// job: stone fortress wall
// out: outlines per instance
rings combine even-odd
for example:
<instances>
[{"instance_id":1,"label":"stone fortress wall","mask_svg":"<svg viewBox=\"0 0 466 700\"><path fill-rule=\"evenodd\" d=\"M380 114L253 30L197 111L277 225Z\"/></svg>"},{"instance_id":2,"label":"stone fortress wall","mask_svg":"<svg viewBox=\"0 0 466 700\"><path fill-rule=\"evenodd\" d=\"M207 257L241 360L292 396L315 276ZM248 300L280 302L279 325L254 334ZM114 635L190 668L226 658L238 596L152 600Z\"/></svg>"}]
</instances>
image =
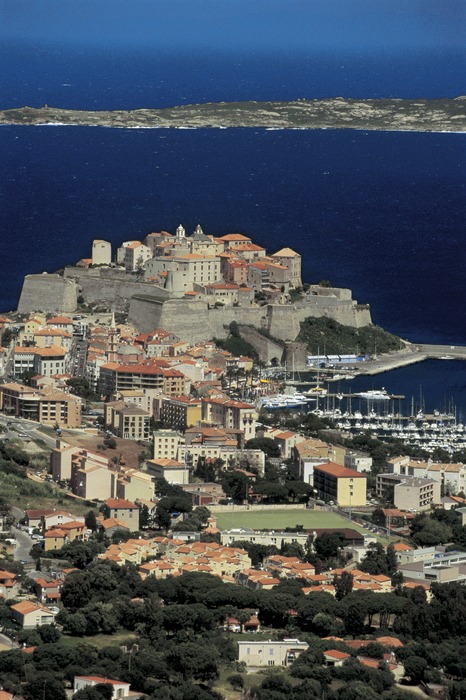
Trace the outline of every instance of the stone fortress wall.
<instances>
[{"instance_id":1,"label":"stone fortress wall","mask_svg":"<svg viewBox=\"0 0 466 700\"><path fill-rule=\"evenodd\" d=\"M222 306L211 309L207 300L172 299L166 290L139 280L135 276L123 271L106 268L85 269L77 267L65 268L63 277L57 274L29 275L25 278L17 312L28 314L35 311L71 313L77 309L77 297L83 295L85 303L104 301L115 310L125 310L129 307L129 320L142 332L149 332L157 328L166 328L182 338L197 342L215 337L225 337L231 322L264 329L277 339L285 341L293 341L299 333L300 323L308 317L327 316L342 324L358 328L372 323L368 305L359 305L351 298L351 290L325 288L322 295L318 287L312 287L310 293L303 299L287 305L273 304L262 306Z\"/></svg>"},{"instance_id":2,"label":"stone fortress wall","mask_svg":"<svg viewBox=\"0 0 466 700\"><path fill-rule=\"evenodd\" d=\"M166 328L182 338L186 338L195 343L214 337L225 337L229 325L233 320L240 324L253 326L267 330L275 338L285 341L294 341L300 332L300 324L308 317L329 317L344 325L359 328L372 323L369 306L359 305L354 300L340 299L328 297L309 296L303 300L291 305L273 305L245 307L226 306L217 308L209 308L207 300L171 300L164 302L157 299L151 299L149 295L136 295L131 299L128 320L136 325L141 332L149 332L155 328Z\"/></svg>"},{"instance_id":3,"label":"stone fortress wall","mask_svg":"<svg viewBox=\"0 0 466 700\"><path fill-rule=\"evenodd\" d=\"M64 279L61 275L42 273L44 274L27 275L24 280L17 311L22 314L29 314L36 311L41 311L47 313L54 313L61 312L66 313L75 311L77 305L78 289L78 285L75 280L69 279Z\"/></svg>"},{"instance_id":4,"label":"stone fortress wall","mask_svg":"<svg viewBox=\"0 0 466 700\"><path fill-rule=\"evenodd\" d=\"M154 293L154 285L143 281L134 275L123 270L118 270L111 268L93 268L85 269L77 267L67 267L64 271L65 278L76 280L79 286L79 292L84 298L85 303L105 302L111 303L114 310L122 311L127 309L130 299L135 295L148 293L163 299L169 299L170 293L160 287Z\"/></svg>"}]
</instances>

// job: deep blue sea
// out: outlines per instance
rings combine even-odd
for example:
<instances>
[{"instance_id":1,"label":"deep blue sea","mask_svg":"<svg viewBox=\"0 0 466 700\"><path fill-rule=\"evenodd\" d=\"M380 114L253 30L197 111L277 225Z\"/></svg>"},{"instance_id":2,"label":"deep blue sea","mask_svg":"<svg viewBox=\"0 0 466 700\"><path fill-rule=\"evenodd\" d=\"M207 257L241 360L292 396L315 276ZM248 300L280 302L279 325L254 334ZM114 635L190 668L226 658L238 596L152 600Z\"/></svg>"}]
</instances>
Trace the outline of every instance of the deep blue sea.
<instances>
[{"instance_id":1,"label":"deep blue sea","mask_svg":"<svg viewBox=\"0 0 466 700\"><path fill-rule=\"evenodd\" d=\"M329 278L337 286L349 286L358 301L371 303L373 321L410 340L466 345L464 222L466 218L466 135L339 131L197 130L123 130L71 127L4 127L0 128L0 217L3 265L0 280L0 310L15 309L24 273L55 269L89 255L92 238L105 238L115 244L183 223L189 232L199 222L207 233L243 232L271 250L287 245L303 254L303 278L312 282ZM464 9L459 2L389 2L328 0L271 2L176 0L172 3L133 1L68 2L0 2L0 108L49 105L72 108L101 109L151 107L211 101L262 100L331 97L453 97L465 93ZM382 383L396 393L419 393L419 384L431 407L442 406L447 393L466 409L466 364L438 362L419 365L370 382L376 387Z\"/></svg>"}]
</instances>

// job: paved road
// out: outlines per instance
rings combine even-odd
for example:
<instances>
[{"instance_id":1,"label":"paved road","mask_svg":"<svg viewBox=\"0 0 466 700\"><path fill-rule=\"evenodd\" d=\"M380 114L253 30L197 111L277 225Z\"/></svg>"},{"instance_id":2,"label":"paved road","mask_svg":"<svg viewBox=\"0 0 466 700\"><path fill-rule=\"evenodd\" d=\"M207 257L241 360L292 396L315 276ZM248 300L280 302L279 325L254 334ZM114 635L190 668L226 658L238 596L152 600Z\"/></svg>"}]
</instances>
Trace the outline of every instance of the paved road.
<instances>
[{"instance_id":1,"label":"paved road","mask_svg":"<svg viewBox=\"0 0 466 700\"><path fill-rule=\"evenodd\" d=\"M15 539L17 543L14 554L15 559L22 561L28 562L32 562L33 560L29 553L29 552L35 541L24 531L14 527L12 527L11 532Z\"/></svg>"},{"instance_id":2,"label":"paved road","mask_svg":"<svg viewBox=\"0 0 466 700\"><path fill-rule=\"evenodd\" d=\"M34 440L42 440L50 447L55 447L56 442L56 438L52 437L38 429L38 423L25 419L14 417L0 415L0 425L5 426L7 432L3 434L3 438L14 439L22 439L21 434L25 440L28 437Z\"/></svg>"},{"instance_id":3,"label":"paved road","mask_svg":"<svg viewBox=\"0 0 466 700\"><path fill-rule=\"evenodd\" d=\"M18 643L11 639L7 636L1 633L0 634L0 651L6 651L13 648L19 648L20 646Z\"/></svg>"}]
</instances>

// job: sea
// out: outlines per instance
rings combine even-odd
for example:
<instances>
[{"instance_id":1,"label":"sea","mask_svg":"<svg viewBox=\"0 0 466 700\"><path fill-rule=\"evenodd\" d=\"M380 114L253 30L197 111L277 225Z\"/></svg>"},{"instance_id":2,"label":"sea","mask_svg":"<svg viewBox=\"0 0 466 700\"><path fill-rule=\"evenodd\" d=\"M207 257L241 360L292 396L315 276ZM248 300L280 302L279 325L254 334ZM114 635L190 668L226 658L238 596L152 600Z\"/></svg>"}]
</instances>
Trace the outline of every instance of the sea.
<instances>
[{"instance_id":1,"label":"sea","mask_svg":"<svg viewBox=\"0 0 466 700\"><path fill-rule=\"evenodd\" d=\"M0 278L0 310L16 309L24 274L56 270L89 255L93 238L109 239L116 248L123 240L143 238L149 231L174 230L181 222L190 233L198 223L207 234L245 233L272 252L286 245L302 254L304 281L330 280L334 285L351 288L357 301L370 304L374 322L410 341L466 346L465 290L466 134L454 133L374 132L344 130L194 129L121 129L59 126L0 127L0 217L3 263ZM460 3L402 2L391 0L386 3L333 1L256 3L177 0L172 3L133 1L65 3L24 1L0 4L0 59L0 108L47 105L75 109L130 109L206 102L337 97L456 97L464 93L465 53L461 38L464 19ZM426 410L452 405L466 412L466 362L431 361L365 380L367 388L385 387L397 394L422 395Z\"/></svg>"}]
</instances>

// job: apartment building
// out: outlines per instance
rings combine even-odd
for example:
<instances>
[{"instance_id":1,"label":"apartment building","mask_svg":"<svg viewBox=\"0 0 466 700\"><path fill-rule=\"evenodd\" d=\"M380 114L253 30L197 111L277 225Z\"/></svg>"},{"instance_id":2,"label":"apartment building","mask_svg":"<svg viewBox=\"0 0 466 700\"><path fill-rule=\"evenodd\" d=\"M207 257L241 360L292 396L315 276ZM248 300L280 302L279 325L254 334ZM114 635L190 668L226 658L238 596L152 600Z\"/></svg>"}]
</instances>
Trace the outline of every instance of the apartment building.
<instances>
[{"instance_id":1,"label":"apartment building","mask_svg":"<svg viewBox=\"0 0 466 700\"><path fill-rule=\"evenodd\" d=\"M202 419L225 428L237 429L243 431L245 441L255 437L256 423L258 415L254 405L239 401L233 400L225 395L218 395L202 399Z\"/></svg>"},{"instance_id":2,"label":"apartment building","mask_svg":"<svg viewBox=\"0 0 466 700\"><path fill-rule=\"evenodd\" d=\"M317 497L327 502L332 502L344 507L366 506L366 498L367 478L362 474L332 462L314 466L314 487L317 491Z\"/></svg>"},{"instance_id":3,"label":"apartment building","mask_svg":"<svg viewBox=\"0 0 466 700\"><path fill-rule=\"evenodd\" d=\"M121 438L135 440L148 440L150 437L150 415L148 412L134 404L128 404L123 401L115 401L111 402L107 402L104 407L104 418L106 428Z\"/></svg>"},{"instance_id":4,"label":"apartment building","mask_svg":"<svg viewBox=\"0 0 466 700\"><path fill-rule=\"evenodd\" d=\"M205 255L197 253L187 253L183 255L179 254L168 256L160 256L153 258L146 263L145 270L145 280L154 280L167 289L176 293L186 293L194 290L196 285L204 285L222 281L220 260L219 256Z\"/></svg>"},{"instance_id":5,"label":"apartment building","mask_svg":"<svg viewBox=\"0 0 466 700\"><path fill-rule=\"evenodd\" d=\"M134 503L124 499L110 498L105 501L105 504L109 512L109 517L117 520L123 523L129 527L131 531L135 531L139 530L139 507Z\"/></svg>"},{"instance_id":6,"label":"apartment building","mask_svg":"<svg viewBox=\"0 0 466 700\"><path fill-rule=\"evenodd\" d=\"M126 469L116 476L116 483L115 494L116 498L133 502L138 501L153 501L154 497L155 489L154 481L151 475L145 472L133 469Z\"/></svg>"},{"instance_id":7,"label":"apartment building","mask_svg":"<svg viewBox=\"0 0 466 700\"><path fill-rule=\"evenodd\" d=\"M401 510L421 511L430 509L433 505L440 504L441 500L441 486L440 482L430 478L413 477L393 474L377 474L376 487L377 497L382 500L394 504L395 507Z\"/></svg>"},{"instance_id":8,"label":"apartment building","mask_svg":"<svg viewBox=\"0 0 466 700\"><path fill-rule=\"evenodd\" d=\"M106 458L88 454L78 454L73 458L71 468L71 489L74 494L84 499L104 501L112 496L114 492L114 482L115 476L114 472L109 469L108 461Z\"/></svg>"},{"instance_id":9,"label":"apartment building","mask_svg":"<svg viewBox=\"0 0 466 700\"><path fill-rule=\"evenodd\" d=\"M128 241L123 243L121 247L117 249L117 262L123 265L127 271L135 271L144 268L148 260L152 259L152 253L151 249L143 244L139 241Z\"/></svg>"},{"instance_id":10,"label":"apartment building","mask_svg":"<svg viewBox=\"0 0 466 700\"><path fill-rule=\"evenodd\" d=\"M160 400L160 408L159 419L168 427L172 429L183 431L189 427L197 425L202 416L202 400L185 395L172 397L165 397Z\"/></svg>"},{"instance_id":11,"label":"apartment building","mask_svg":"<svg viewBox=\"0 0 466 700\"><path fill-rule=\"evenodd\" d=\"M154 459L162 458L171 459L176 459L178 454L178 449L181 444L184 444L184 438L182 434L173 430L167 430L158 430L153 432L153 440L154 448L153 455Z\"/></svg>"},{"instance_id":12,"label":"apartment building","mask_svg":"<svg viewBox=\"0 0 466 700\"><path fill-rule=\"evenodd\" d=\"M40 348L19 346L13 349L13 372L16 377L20 376L25 372L33 371L34 373L46 376L51 376L65 373L66 365L67 352L66 348L53 345L54 346Z\"/></svg>"},{"instance_id":13,"label":"apartment building","mask_svg":"<svg viewBox=\"0 0 466 700\"><path fill-rule=\"evenodd\" d=\"M191 467L186 464L186 462L180 462L174 459L160 458L156 459L151 459L146 461L147 470L149 475L156 480L159 479L165 479L168 483L181 485L190 483L190 471Z\"/></svg>"},{"instance_id":14,"label":"apartment building","mask_svg":"<svg viewBox=\"0 0 466 700\"><path fill-rule=\"evenodd\" d=\"M0 385L0 411L12 416L30 419L51 427L59 426L61 428L76 428L81 426L81 418L82 402L80 398L51 387L45 387L41 389L35 389L14 383Z\"/></svg>"},{"instance_id":15,"label":"apartment building","mask_svg":"<svg viewBox=\"0 0 466 700\"><path fill-rule=\"evenodd\" d=\"M176 396L190 393L190 380L177 370L161 366L155 361L149 360L143 363L131 364L108 363L100 368L99 389L102 394L109 396L118 391L140 389L155 390L167 396Z\"/></svg>"}]
</instances>

